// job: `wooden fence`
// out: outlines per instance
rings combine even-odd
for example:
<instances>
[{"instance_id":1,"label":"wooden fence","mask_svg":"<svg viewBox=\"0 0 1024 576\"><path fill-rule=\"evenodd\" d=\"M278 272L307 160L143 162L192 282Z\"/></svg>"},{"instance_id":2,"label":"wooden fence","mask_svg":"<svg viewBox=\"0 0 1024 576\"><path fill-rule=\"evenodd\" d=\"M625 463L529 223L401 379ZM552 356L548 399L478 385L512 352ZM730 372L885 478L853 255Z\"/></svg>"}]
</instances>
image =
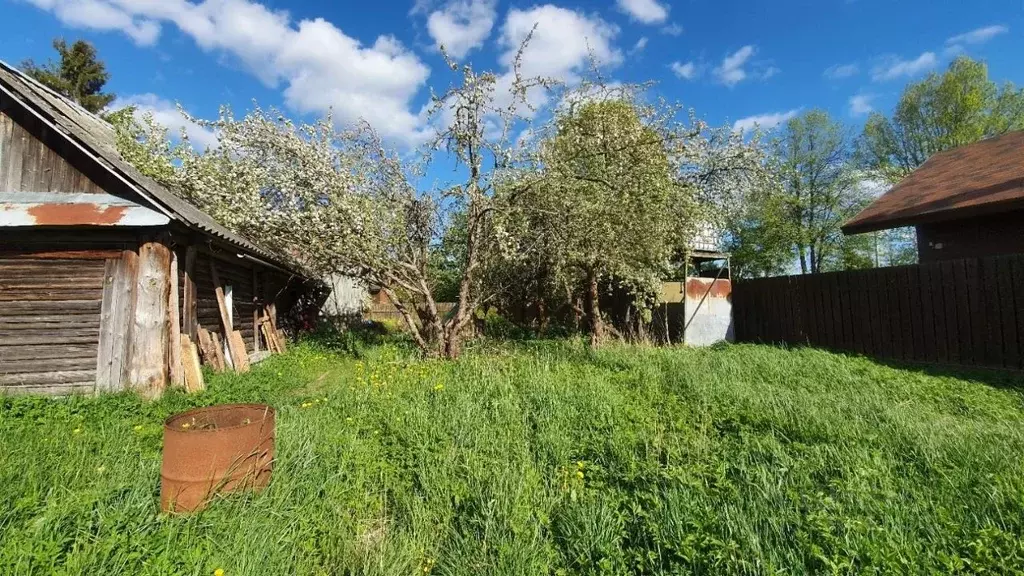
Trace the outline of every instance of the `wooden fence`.
<instances>
[{"instance_id":1,"label":"wooden fence","mask_svg":"<svg viewBox=\"0 0 1024 576\"><path fill-rule=\"evenodd\" d=\"M899 360L1020 369L1024 366L1024 255L955 260L907 266L738 281L733 285L734 332L738 341L806 344Z\"/></svg>"}]
</instances>

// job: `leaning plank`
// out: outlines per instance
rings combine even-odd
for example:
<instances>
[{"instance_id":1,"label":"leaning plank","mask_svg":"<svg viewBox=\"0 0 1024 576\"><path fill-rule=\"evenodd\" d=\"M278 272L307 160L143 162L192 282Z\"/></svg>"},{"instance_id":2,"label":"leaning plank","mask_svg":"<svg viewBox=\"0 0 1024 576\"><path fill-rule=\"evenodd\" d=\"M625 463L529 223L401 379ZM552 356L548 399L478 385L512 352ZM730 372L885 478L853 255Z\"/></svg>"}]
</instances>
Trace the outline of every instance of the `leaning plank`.
<instances>
[{"instance_id":1,"label":"leaning plank","mask_svg":"<svg viewBox=\"0 0 1024 576\"><path fill-rule=\"evenodd\" d=\"M168 307L168 322L169 326L168 335L169 343L168 368L170 385L177 387L185 386L182 364L182 349L180 345L181 323L181 317L179 311L179 291L177 254L172 249L171 256Z\"/></svg>"},{"instance_id":2,"label":"leaning plank","mask_svg":"<svg viewBox=\"0 0 1024 576\"><path fill-rule=\"evenodd\" d=\"M167 385L168 369L167 361L168 303L171 257L169 248L161 242L147 242L140 247L137 295L133 331L132 351L129 364L129 383L147 397L154 398L162 394Z\"/></svg>"},{"instance_id":3,"label":"leaning plank","mask_svg":"<svg viewBox=\"0 0 1024 576\"><path fill-rule=\"evenodd\" d=\"M180 343L185 391L192 392L199 391L205 389L205 384L202 373L198 352L196 346L191 340L187 334L180 334Z\"/></svg>"},{"instance_id":4,"label":"leaning plank","mask_svg":"<svg viewBox=\"0 0 1024 576\"><path fill-rule=\"evenodd\" d=\"M219 278L214 258L210 258L210 271L215 291L221 321L229 354L232 369L238 370L239 366L235 359L237 358L246 357L246 353L243 340L243 345L239 347L231 336L234 330L230 314L227 307L224 290Z\"/></svg>"},{"instance_id":5,"label":"leaning plank","mask_svg":"<svg viewBox=\"0 0 1024 576\"><path fill-rule=\"evenodd\" d=\"M186 254L184 264L184 270L182 324L181 331L189 336L194 344L198 341L197 301L196 294L195 271L196 250L195 246L190 245L186 249Z\"/></svg>"},{"instance_id":6,"label":"leaning plank","mask_svg":"<svg viewBox=\"0 0 1024 576\"><path fill-rule=\"evenodd\" d=\"M221 370L226 370L232 368L230 364L230 358L226 359L223 353L224 349L224 345L218 332L211 332L211 339L213 344L212 351L217 363L221 368Z\"/></svg>"},{"instance_id":7,"label":"leaning plank","mask_svg":"<svg viewBox=\"0 0 1024 576\"><path fill-rule=\"evenodd\" d=\"M229 350L232 356L232 364L236 372L244 373L249 371L250 368L244 340L240 331L234 329L229 336Z\"/></svg>"},{"instance_id":8,"label":"leaning plank","mask_svg":"<svg viewBox=\"0 0 1024 576\"><path fill-rule=\"evenodd\" d=\"M199 342L199 348L202 353L203 359L205 363L218 372L223 371L224 367L219 358L212 334L207 330L202 327L198 328Z\"/></svg>"}]
</instances>

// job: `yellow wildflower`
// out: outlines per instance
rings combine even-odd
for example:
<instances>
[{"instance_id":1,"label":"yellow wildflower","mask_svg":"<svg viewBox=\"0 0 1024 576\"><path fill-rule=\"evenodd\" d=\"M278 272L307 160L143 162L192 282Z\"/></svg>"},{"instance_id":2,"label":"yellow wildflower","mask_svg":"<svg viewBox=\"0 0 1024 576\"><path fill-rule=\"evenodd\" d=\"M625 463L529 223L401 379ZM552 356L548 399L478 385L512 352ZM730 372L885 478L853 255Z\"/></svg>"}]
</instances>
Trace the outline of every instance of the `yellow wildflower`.
<instances>
[{"instance_id":1,"label":"yellow wildflower","mask_svg":"<svg viewBox=\"0 0 1024 576\"><path fill-rule=\"evenodd\" d=\"M217 568L214 572L214 576L224 576L225 572L222 568Z\"/></svg>"},{"instance_id":2,"label":"yellow wildflower","mask_svg":"<svg viewBox=\"0 0 1024 576\"><path fill-rule=\"evenodd\" d=\"M101 465L96 468L96 472L100 474L102 474L104 473L106 469L105 466Z\"/></svg>"},{"instance_id":3,"label":"yellow wildflower","mask_svg":"<svg viewBox=\"0 0 1024 576\"><path fill-rule=\"evenodd\" d=\"M584 477L584 475L583 471L579 470L576 473L577 478L581 479L581 481Z\"/></svg>"},{"instance_id":4,"label":"yellow wildflower","mask_svg":"<svg viewBox=\"0 0 1024 576\"><path fill-rule=\"evenodd\" d=\"M183 423L182 422L181 427L184 429L186 429L190 427L191 425L191 423L187 422Z\"/></svg>"},{"instance_id":5,"label":"yellow wildflower","mask_svg":"<svg viewBox=\"0 0 1024 576\"><path fill-rule=\"evenodd\" d=\"M301 404L301 408L307 408L311 406L312 406L312 404L308 402L305 402Z\"/></svg>"},{"instance_id":6,"label":"yellow wildflower","mask_svg":"<svg viewBox=\"0 0 1024 576\"><path fill-rule=\"evenodd\" d=\"M136 425L135 427L134 425L134 430L137 431L141 431L143 428L143 426L141 425Z\"/></svg>"},{"instance_id":7,"label":"yellow wildflower","mask_svg":"<svg viewBox=\"0 0 1024 576\"><path fill-rule=\"evenodd\" d=\"M437 391L443 390L444 386L443 384L438 384L434 386L434 390Z\"/></svg>"},{"instance_id":8,"label":"yellow wildflower","mask_svg":"<svg viewBox=\"0 0 1024 576\"><path fill-rule=\"evenodd\" d=\"M80 428L76 428L72 430L73 434L80 434L82 430Z\"/></svg>"},{"instance_id":9,"label":"yellow wildflower","mask_svg":"<svg viewBox=\"0 0 1024 576\"><path fill-rule=\"evenodd\" d=\"M350 423L353 422L353 418L351 417L347 417L346 420L346 422Z\"/></svg>"}]
</instances>

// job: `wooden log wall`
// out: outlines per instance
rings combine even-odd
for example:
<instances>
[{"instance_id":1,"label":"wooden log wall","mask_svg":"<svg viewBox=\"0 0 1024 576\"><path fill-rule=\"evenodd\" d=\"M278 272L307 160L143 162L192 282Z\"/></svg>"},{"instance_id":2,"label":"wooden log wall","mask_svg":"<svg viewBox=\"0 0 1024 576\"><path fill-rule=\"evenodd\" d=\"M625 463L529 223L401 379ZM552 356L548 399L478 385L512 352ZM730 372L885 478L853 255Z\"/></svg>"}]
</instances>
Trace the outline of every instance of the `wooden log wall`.
<instances>
[{"instance_id":1,"label":"wooden log wall","mask_svg":"<svg viewBox=\"0 0 1024 576\"><path fill-rule=\"evenodd\" d=\"M1024 254L932 262L918 265L738 281L733 290L733 310L737 341L805 344L896 360L1024 370Z\"/></svg>"},{"instance_id":2,"label":"wooden log wall","mask_svg":"<svg viewBox=\"0 0 1024 576\"><path fill-rule=\"evenodd\" d=\"M250 261L237 258L233 253L229 258L218 257L205 250L196 250L190 274L186 274L187 248L179 247L177 256L178 264L179 306L182 312L182 333L188 333L189 317L186 300L187 292L191 290L185 279L189 276L194 284L195 317L199 325L208 330L218 333L222 340L226 337L222 328L222 324L213 282L210 272L210 260L214 261L222 284L232 288L232 316L234 328L241 332L248 352L255 351L253 320L253 313L257 306L262 306L262 298L258 299L259 304L254 303L253 271L255 264Z\"/></svg>"},{"instance_id":3,"label":"wooden log wall","mask_svg":"<svg viewBox=\"0 0 1024 576\"><path fill-rule=\"evenodd\" d=\"M89 241L73 234L51 231L0 231L0 386L4 391L61 394L94 391L97 378L97 359L101 336L101 310L109 260L120 260L125 246L133 241L117 234L98 235Z\"/></svg>"}]
</instances>

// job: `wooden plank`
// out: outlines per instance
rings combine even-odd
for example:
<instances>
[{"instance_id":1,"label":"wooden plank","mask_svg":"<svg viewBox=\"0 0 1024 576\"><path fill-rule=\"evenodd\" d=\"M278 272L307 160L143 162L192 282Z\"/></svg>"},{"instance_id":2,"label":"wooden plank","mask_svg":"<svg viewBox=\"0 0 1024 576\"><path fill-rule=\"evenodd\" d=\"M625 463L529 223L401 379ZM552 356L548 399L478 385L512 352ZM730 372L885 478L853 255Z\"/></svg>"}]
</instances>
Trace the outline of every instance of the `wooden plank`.
<instances>
[{"instance_id":1,"label":"wooden plank","mask_svg":"<svg viewBox=\"0 0 1024 576\"><path fill-rule=\"evenodd\" d=\"M201 391L205 389L205 383L202 372L198 351L196 346L191 340L187 334L180 334L180 344L182 360L182 369L184 377L184 384L186 391L191 392Z\"/></svg>"},{"instance_id":2,"label":"wooden plank","mask_svg":"<svg viewBox=\"0 0 1024 576\"><path fill-rule=\"evenodd\" d=\"M69 344L90 344L95 345L98 336L92 335L83 336L79 335L67 336L53 333L41 336L37 335L29 336L8 336L0 337L0 346L25 346L46 345Z\"/></svg>"},{"instance_id":3,"label":"wooden plank","mask_svg":"<svg viewBox=\"0 0 1024 576\"><path fill-rule=\"evenodd\" d=\"M22 324L13 329L7 328L0 328L0 337L11 337L54 336L91 336L97 341L100 333L99 326L82 327L72 326L65 326L56 329L50 325L34 325Z\"/></svg>"},{"instance_id":4,"label":"wooden plank","mask_svg":"<svg viewBox=\"0 0 1024 576\"><path fill-rule=\"evenodd\" d=\"M237 371L240 367L236 364L235 359L243 357L247 357L244 344L239 348L238 343L232 336L234 330L230 314L226 303L224 290L219 278L216 265L214 259L210 259L210 272L214 287L220 318L231 359L231 367Z\"/></svg>"},{"instance_id":5,"label":"wooden plank","mask_svg":"<svg viewBox=\"0 0 1024 576\"><path fill-rule=\"evenodd\" d=\"M129 384L147 398L158 398L166 388L168 379L168 306L171 256L169 248L160 241L142 243L139 249L139 261L135 311L132 335L131 356L129 362Z\"/></svg>"},{"instance_id":6,"label":"wooden plank","mask_svg":"<svg viewBox=\"0 0 1024 576\"><path fill-rule=\"evenodd\" d=\"M1003 346L1003 332L999 296L997 270L995 258L989 257L979 260L982 276L982 289L984 296L985 308L986 366L998 367L1004 365Z\"/></svg>"},{"instance_id":7,"label":"wooden plank","mask_svg":"<svg viewBox=\"0 0 1024 576\"><path fill-rule=\"evenodd\" d=\"M211 332L210 334L213 345L212 348L212 352L218 365L222 367L221 369L224 370L231 368L227 360L224 355L224 344L218 332Z\"/></svg>"},{"instance_id":8,"label":"wooden plank","mask_svg":"<svg viewBox=\"0 0 1024 576\"><path fill-rule=\"evenodd\" d=\"M974 353L973 334L970 319L970 303L967 280L966 265L963 259L952 261L953 284L956 297L955 301L957 324L956 333L958 342L957 344L960 363L967 365L975 364Z\"/></svg>"},{"instance_id":9,"label":"wooden plank","mask_svg":"<svg viewBox=\"0 0 1024 576\"><path fill-rule=\"evenodd\" d=\"M1018 346L1018 368L1024 368L1024 254L1019 254L1011 258L1012 288L1014 294L1015 310L1015 315L1017 324Z\"/></svg>"},{"instance_id":10,"label":"wooden plank","mask_svg":"<svg viewBox=\"0 0 1024 576\"><path fill-rule=\"evenodd\" d=\"M39 313L28 315L13 315L0 317L0 328L15 328L22 325L31 325L48 326L54 329L58 329L62 326L78 326L83 327L100 325L100 317L96 313L56 315L40 314Z\"/></svg>"},{"instance_id":11,"label":"wooden plank","mask_svg":"<svg viewBox=\"0 0 1024 576\"><path fill-rule=\"evenodd\" d=\"M199 349L202 354L203 361L213 369L218 372L222 372L225 368L214 340L213 335L210 331L200 327L198 330L199 338Z\"/></svg>"},{"instance_id":12,"label":"wooden plank","mask_svg":"<svg viewBox=\"0 0 1024 576\"><path fill-rule=\"evenodd\" d=\"M24 162L24 158L28 145L29 139L27 134L23 128L7 116L7 124L10 128L10 136L6 138L8 146L5 150L6 158L3 163L5 170L4 179L0 183L0 190L7 192L21 191L21 176Z\"/></svg>"},{"instance_id":13,"label":"wooden plank","mask_svg":"<svg viewBox=\"0 0 1024 576\"><path fill-rule=\"evenodd\" d=\"M947 260L940 263L941 290L943 301L945 324L946 345L949 363L961 364L961 339L959 333L959 304L960 296L956 289L956 275L953 261Z\"/></svg>"},{"instance_id":14,"label":"wooden plank","mask_svg":"<svg viewBox=\"0 0 1024 576\"><path fill-rule=\"evenodd\" d=\"M95 370L90 369L88 370L76 370L43 372L8 374L0 374L0 386L5 386L35 384L54 384L69 383L94 382L95 378Z\"/></svg>"},{"instance_id":15,"label":"wooden plank","mask_svg":"<svg viewBox=\"0 0 1024 576\"><path fill-rule=\"evenodd\" d=\"M1009 368L1017 368L1020 364L1021 354L1019 344L1020 336L1017 331L1016 306L1014 300L1014 283L1012 271L1012 256L1001 256L994 258L997 266L996 272L999 301L1000 319L1002 331L1003 351L1003 366ZM1018 294L1016 298L1023 298L1024 294Z\"/></svg>"},{"instance_id":16,"label":"wooden plank","mask_svg":"<svg viewBox=\"0 0 1024 576\"><path fill-rule=\"evenodd\" d=\"M95 386L93 382L86 380L87 381L52 384L28 385L0 385L0 396L7 395L21 395L25 394L55 396L89 395L94 392Z\"/></svg>"},{"instance_id":17,"label":"wooden plank","mask_svg":"<svg viewBox=\"0 0 1024 576\"><path fill-rule=\"evenodd\" d=\"M196 247L190 244L186 249L184 264L183 311L182 332L188 335L194 345L198 341L198 332L197 297L195 277Z\"/></svg>"},{"instance_id":18,"label":"wooden plank","mask_svg":"<svg viewBox=\"0 0 1024 576\"><path fill-rule=\"evenodd\" d=\"M926 264L930 274L930 289L932 301L932 311L934 318L936 352L938 361L944 363L949 363L948 338L947 321L944 295L945 289L941 266L941 262Z\"/></svg>"},{"instance_id":19,"label":"wooden plank","mask_svg":"<svg viewBox=\"0 0 1024 576\"><path fill-rule=\"evenodd\" d=\"M924 300L920 280L920 266L913 266L908 269L908 290L909 306L911 313L911 320L913 335L913 342L914 360L923 361L927 359L927 351L925 346L925 342L923 312Z\"/></svg>"},{"instance_id":20,"label":"wooden plank","mask_svg":"<svg viewBox=\"0 0 1024 576\"><path fill-rule=\"evenodd\" d=\"M970 337L972 345L972 363L981 366L988 365L987 336L985 330L986 318L982 272L979 259L974 258L964 260L965 275L968 303L968 314L970 326Z\"/></svg>"},{"instance_id":21,"label":"wooden plank","mask_svg":"<svg viewBox=\"0 0 1024 576\"><path fill-rule=\"evenodd\" d=\"M80 260L104 260L119 257L121 249L94 249L68 250L64 249L56 250L18 250L14 249L5 253L5 257L9 259L19 259L30 260L34 259L49 260L65 260L69 259Z\"/></svg>"},{"instance_id":22,"label":"wooden plank","mask_svg":"<svg viewBox=\"0 0 1024 576\"><path fill-rule=\"evenodd\" d=\"M236 330L230 334L229 350L232 355L232 364L235 371L241 373L248 372L250 368L244 340L240 331Z\"/></svg>"},{"instance_id":23,"label":"wooden plank","mask_svg":"<svg viewBox=\"0 0 1024 576\"><path fill-rule=\"evenodd\" d=\"M98 392L124 390L127 379L127 363L130 352L132 322L135 306L135 295L138 265L138 257L134 251L124 251L120 258L108 260L106 269L108 276L104 283L102 307L100 317L100 330L96 369Z\"/></svg>"},{"instance_id":24,"label":"wooden plank","mask_svg":"<svg viewBox=\"0 0 1024 576\"><path fill-rule=\"evenodd\" d=\"M928 264L918 265L920 297L920 315L922 334L922 350L924 355L923 360L934 362L938 360L938 349L936 341L935 320L935 313L933 307L931 268Z\"/></svg>"},{"instance_id":25,"label":"wooden plank","mask_svg":"<svg viewBox=\"0 0 1024 576\"><path fill-rule=\"evenodd\" d=\"M80 301L84 300L89 301L100 302L102 297L102 290L98 288L96 289L70 290L47 290L43 291L19 290L6 290L0 293L0 302L10 302L14 301L35 302L70 301L71 300Z\"/></svg>"},{"instance_id":26,"label":"wooden plank","mask_svg":"<svg viewBox=\"0 0 1024 576\"><path fill-rule=\"evenodd\" d=\"M171 261L169 272L168 315L168 367L169 382L171 386L184 387L185 385L180 342L181 328L181 318L179 307L178 261L176 251L170 250Z\"/></svg>"},{"instance_id":27,"label":"wooden plank","mask_svg":"<svg viewBox=\"0 0 1024 576\"><path fill-rule=\"evenodd\" d=\"M12 153L13 126L14 122L9 116L0 112L0 186L6 185L10 162L6 161ZM8 188L0 188L4 191Z\"/></svg>"}]
</instances>

